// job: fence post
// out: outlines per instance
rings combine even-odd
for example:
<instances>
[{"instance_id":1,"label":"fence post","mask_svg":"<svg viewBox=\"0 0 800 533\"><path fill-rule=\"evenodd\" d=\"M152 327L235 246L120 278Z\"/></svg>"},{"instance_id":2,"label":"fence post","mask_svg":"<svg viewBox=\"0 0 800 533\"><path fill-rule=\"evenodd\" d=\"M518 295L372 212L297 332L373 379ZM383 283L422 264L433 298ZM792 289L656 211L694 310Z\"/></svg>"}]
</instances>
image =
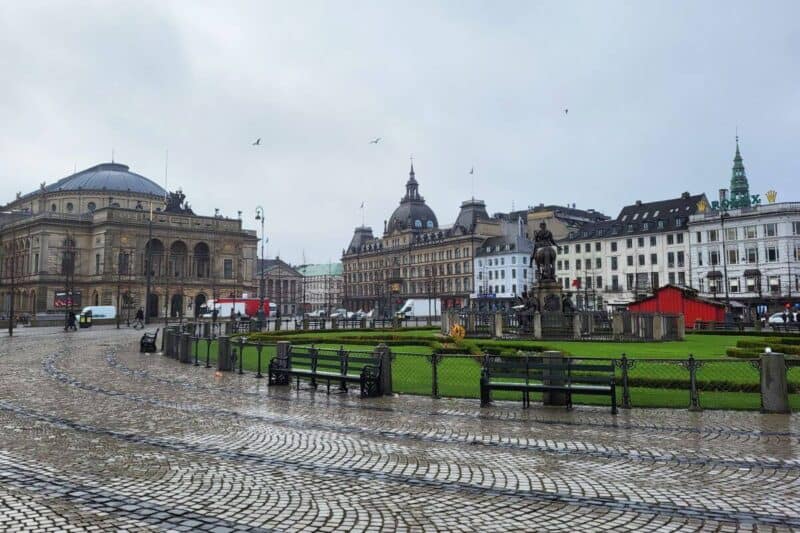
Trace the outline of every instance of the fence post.
<instances>
[{"instance_id":1,"label":"fence post","mask_svg":"<svg viewBox=\"0 0 800 533\"><path fill-rule=\"evenodd\" d=\"M654 314L652 318L653 322L653 331L652 335L654 341L660 341L663 339L665 331L665 323L664 325L665 318L662 314Z\"/></svg>"},{"instance_id":2,"label":"fence post","mask_svg":"<svg viewBox=\"0 0 800 533\"><path fill-rule=\"evenodd\" d=\"M701 409L697 387L696 372L699 365L691 353L686 365L686 367L690 374L690 400L689 411L700 411Z\"/></svg>"},{"instance_id":3,"label":"fence post","mask_svg":"<svg viewBox=\"0 0 800 533\"><path fill-rule=\"evenodd\" d=\"M392 355L389 347L385 344L381 343L373 350L373 356L378 362L380 370L380 383L381 393L384 395L392 395L392 376L391 359Z\"/></svg>"},{"instance_id":4,"label":"fence post","mask_svg":"<svg viewBox=\"0 0 800 533\"><path fill-rule=\"evenodd\" d=\"M263 345L261 342L257 342L256 346L257 352L257 371L256 378L263 378L263 375L261 371L262 367L262 355Z\"/></svg>"},{"instance_id":5,"label":"fence post","mask_svg":"<svg viewBox=\"0 0 800 533\"><path fill-rule=\"evenodd\" d=\"M535 311L532 318L533 322L533 334L535 339L542 339L542 317L540 311Z\"/></svg>"},{"instance_id":6,"label":"fence post","mask_svg":"<svg viewBox=\"0 0 800 533\"><path fill-rule=\"evenodd\" d=\"M631 409L631 402L629 384L629 370L633 365L634 363L628 359L625 353L623 353L621 359L620 364L622 376L623 393L622 394L622 403L621 407L625 409Z\"/></svg>"},{"instance_id":7,"label":"fence post","mask_svg":"<svg viewBox=\"0 0 800 533\"><path fill-rule=\"evenodd\" d=\"M198 355L199 347L199 343L200 337L195 337L192 339L194 343L194 366L199 366Z\"/></svg>"},{"instance_id":8,"label":"fence post","mask_svg":"<svg viewBox=\"0 0 800 533\"><path fill-rule=\"evenodd\" d=\"M761 367L760 380L761 401L762 407L761 411L765 413L790 413L790 408L788 398L787 369L784 354L774 353L765 353L760 356Z\"/></svg>"},{"instance_id":9,"label":"fence post","mask_svg":"<svg viewBox=\"0 0 800 533\"><path fill-rule=\"evenodd\" d=\"M494 329L493 333L494 337L499 338L503 338L503 315L500 311L496 311L494 315Z\"/></svg>"},{"instance_id":10,"label":"fence post","mask_svg":"<svg viewBox=\"0 0 800 533\"><path fill-rule=\"evenodd\" d=\"M438 382L438 364L441 360L443 356L437 353L434 353L427 357L432 366L432 398L440 398Z\"/></svg>"},{"instance_id":11,"label":"fence post","mask_svg":"<svg viewBox=\"0 0 800 533\"><path fill-rule=\"evenodd\" d=\"M624 329L623 314L617 312L612 315L612 334L615 339L623 338L624 333Z\"/></svg>"},{"instance_id":12,"label":"fence post","mask_svg":"<svg viewBox=\"0 0 800 533\"><path fill-rule=\"evenodd\" d=\"M239 348L240 346L239 355L238 368L238 372L240 375L243 374L243 365L245 341L243 337L239 337Z\"/></svg>"}]
</instances>

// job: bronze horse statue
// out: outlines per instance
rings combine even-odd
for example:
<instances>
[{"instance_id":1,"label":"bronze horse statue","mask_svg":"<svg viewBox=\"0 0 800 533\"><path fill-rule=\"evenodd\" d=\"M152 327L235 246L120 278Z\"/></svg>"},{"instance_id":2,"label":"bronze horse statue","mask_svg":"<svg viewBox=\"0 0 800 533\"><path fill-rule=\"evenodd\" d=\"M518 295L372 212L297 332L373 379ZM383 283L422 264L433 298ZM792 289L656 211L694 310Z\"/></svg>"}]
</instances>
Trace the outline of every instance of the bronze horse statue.
<instances>
[{"instance_id":1,"label":"bronze horse statue","mask_svg":"<svg viewBox=\"0 0 800 533\"><path fill-rule=\"evenodd\" d=\"M556 246L552 233L546 228L545 222L540 222L540 228L534 235L534 246L530 261L530 265L532 268L535 262L538 281L555 281L555 273L556 251L554 247Z\"/></svg>"}]
</instances>

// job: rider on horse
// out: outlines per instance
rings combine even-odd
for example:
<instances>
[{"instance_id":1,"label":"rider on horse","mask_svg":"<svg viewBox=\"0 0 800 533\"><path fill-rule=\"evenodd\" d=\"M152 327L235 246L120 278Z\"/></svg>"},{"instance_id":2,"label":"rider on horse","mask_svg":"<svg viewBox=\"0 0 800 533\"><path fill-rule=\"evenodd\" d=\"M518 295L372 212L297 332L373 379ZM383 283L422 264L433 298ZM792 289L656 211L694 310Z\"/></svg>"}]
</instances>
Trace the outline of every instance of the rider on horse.
<instances>
[{"instance_id":1,"label":"rider on horse","mask_svg":"<svg viewBox=\"0 0 800 533\"><path fill-rule=\"evenodd\" d=\"M540 229L534 233L534 245L529 264L532 267L535 261L539 280L555 280L555 260L556 254L554 248L556 245L552 233L548 230L544 221L539 224Z\"/></svg>"}]
</instances>

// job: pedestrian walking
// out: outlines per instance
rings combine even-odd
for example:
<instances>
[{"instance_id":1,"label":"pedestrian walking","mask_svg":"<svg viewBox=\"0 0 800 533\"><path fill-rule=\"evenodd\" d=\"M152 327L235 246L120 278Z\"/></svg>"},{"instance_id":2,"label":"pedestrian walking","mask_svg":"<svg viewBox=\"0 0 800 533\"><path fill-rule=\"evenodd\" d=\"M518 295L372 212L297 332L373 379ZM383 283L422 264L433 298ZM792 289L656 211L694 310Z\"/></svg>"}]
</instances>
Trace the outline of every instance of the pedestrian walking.
<instances>
[{"instance_id":1,"label":"pedestrian walking","mask_svg":"<svg viewBox=\"0 0 800 533\"><path fill-rule=\"evenodd\" d=\"M65 327L65 331L77 331L76 320L76 316L74 312L73 311L69 311L67 321L67 323Z\"/></svg>"},{"instance_id":2,"label":"pedestrian walking","mask_svg":"<svg viewBox=\"0 0 800 533\"><path fill-rule=\"evenodd\" d=\"M143 308L140 307L137 311L135 317L135 319L133 325L134 329L143 329L144 327L144 312Z\"/></svg>"}]
</instances>

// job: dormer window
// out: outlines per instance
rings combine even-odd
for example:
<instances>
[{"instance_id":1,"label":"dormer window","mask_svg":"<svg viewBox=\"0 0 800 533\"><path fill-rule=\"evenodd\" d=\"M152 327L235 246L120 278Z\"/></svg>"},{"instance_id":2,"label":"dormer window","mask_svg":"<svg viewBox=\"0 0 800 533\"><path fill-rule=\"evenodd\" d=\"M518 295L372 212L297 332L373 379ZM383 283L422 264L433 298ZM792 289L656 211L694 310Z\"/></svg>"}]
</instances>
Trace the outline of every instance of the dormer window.
<instances>
[{"instance_id":1,"label":"dormer window","mask_svg":"<svg viewBox=\"0 0 800 533\"><path fill-rule=\"evenodd\" d=\"M414 224L415 228L422 228L422 221L420 220L415 220Z\"/></svg>"}]
</instances>

